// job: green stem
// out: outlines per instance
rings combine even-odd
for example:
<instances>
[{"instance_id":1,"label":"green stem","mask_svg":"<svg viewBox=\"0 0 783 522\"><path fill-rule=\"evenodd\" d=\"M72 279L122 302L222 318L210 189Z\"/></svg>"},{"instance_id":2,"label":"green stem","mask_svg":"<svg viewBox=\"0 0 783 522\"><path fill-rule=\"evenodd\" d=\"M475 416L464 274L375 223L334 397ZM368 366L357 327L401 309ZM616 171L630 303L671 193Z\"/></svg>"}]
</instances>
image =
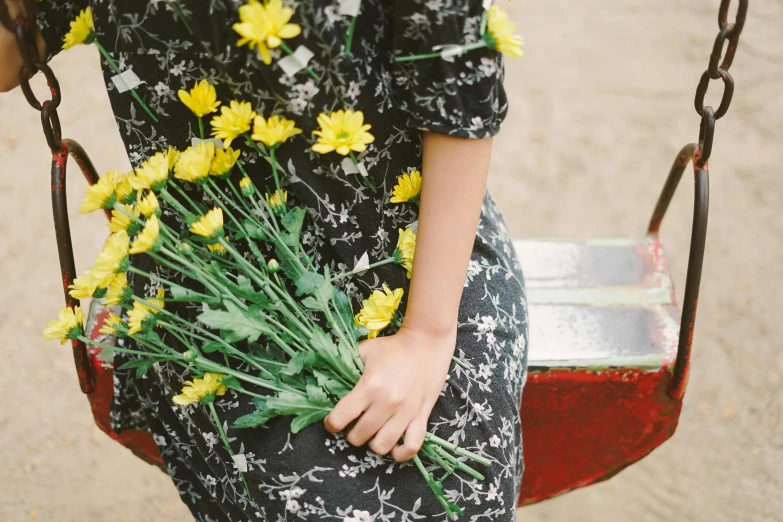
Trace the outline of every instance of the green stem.
<instances>
[{"instance_id":1,"label":"green stem","mask_svg":"<svg viewBox=\"0 0 783 522\"><path fill-rule=\"evenodd\" d=\"M432 490L439 502L446 512L448 518L453 520L453 510L441 493L435 490L433 486L434 479L430 473L426 469L418 455L414 455L413 460L416 466Z\"/></svg>"},{"instance_id":2,"label":"green stem","mask_svg":"<svg viewBox=\"0 0 783 522\"><path fill-rule=\"evenodd\" d=\"M394 257L389 257L389 258L373 263L369 265L365 268L358 270L353 270L333 277L332 279L333 281L341 279L359 273L369 270L376 267L395 262Z\"/></svg>"},{"instance_id":3,"label":"green stem","mask_svg":"<svg viewBox=\"0 0 783 522\"><path fill-rule=\"evenodd\" d=\"M107 350L121 353L125 353L142 356L150 358L159 358L163 360L170 360L183 359L183 357L179 357L172 355L152 354L148 352L144 352L140 351L117 347L95 341L84 336L80 336L77 338L87 344Z\"/></svg>"},{"instance_id":4,"label":"green stem","mask_svg":"<svg viewBox=\"0 0 783 522\"><path fill-rule=\"evenodd\" d=\"M431 433L427 433L425 436L425 441L448 449L454 453L472 460L486 466L491 466L491 461L474 453L459 447Z\"/></svg>"},{"instance_id":5,"label":"green stem","mask_svg":"<svg viewBox=\"0 0 783 522\"><path fill-rule=\"evenodd\" d=\"M256 378L234 370L214 362L199 355L194 362L197 367L216 373L230 375L235 377L238 379L265 389L277 392L288 391L294 391L281 388L262 379ZM301 395L305 395L301 391L294 390Z\"/></svg>"},{"instance_id":6,"label":"green stem","mask_svg":"<svg viewBox=\"0 0 783 522\"><path fill-rule=\"evenodd\" d=\"M203 118L199 115L198 120L200 138L203 140L205 136L204 126L203 122Z\"/></svg>"},{"instance_id":7,"label":"green stem","mask_svg":"<svg viewBox=\"0 0 783 522\"><path fill-rule=\"evenodd\" d=\"M213 402L209 402L208 406L215 421L220 435L225 447L232 459L235 455L230 446L229 442L225 433ZM250 489L245 476L243 472L237 470L243 482L244 487L249 499L252 501L252 495L251 497Z\"/></svg>"},{"instance_id":8,"label":"green stem","mask_svg":"<svg viewBox=\"0 0 783 522\"><path fill-rule=\"evenodd\" d=\"M321 79L320 76L315 73L309 66L305 66L304 69L316 82L320 82ZM289 48L285 42L281 42L280 47L289 55L294 55L293 51Z\"/></svg>"},{"instance_id":9,"label":"green stem","mask_svg":"<svg viewBox=\"0 0 783 522\"><path fill-rule=\"evenodd\" d=\"M395 58L395 62L405 62L426 59L437 58L442 56L442 50L437 52L399 57ZM487 43L483 39L472 44L465 45L461 45L462 51L464 53L477 49L487 47Z\"/></svg>"},{"instance_id":10,"label":"green stem","mask_svg":"<svg viewBox=\"0 0 783 522\"><path fill-rule=\"evenodd\" d=\"M192 35L194 34L184 14L181 10L180 6L178 4L177 0L170 0L169 3L172 7L175 13L185 26L189 34Z\"/></svg>"},{"instance_id":11,"label":"green stem","mask_svg":"<svg viewBox=\"0 0 783 522\"><path fill-rule=\"evenodd\" d=\"M118 74L123 74L119 67L102 45L96 39L94 42L96 46L114 71ZM155 123L159 123L159 120L137 93L135 89L131 88L129 91L136 101L140 104L143 109L152 119Z\"/></svg>"},{"instance_id":12,"label":"green stem","mask_svg":"<svg viewBox=\"0 0 783 522\"><path fill-rule=\"evenodd\" d=\"M377 193L377 190L371 178L360 173L361 176L364 180L367 185L373 193ZM349 155L355 165L359 166L359 162L355 155L353 151L349 151Z\"/></svg>"},{"instance_id":13,"label":"green stem","mask_svg":"<svg viewBox=\"0 0 783 522\"><path fill-rule=\"evenodd\" d=\"M350 25L346 38L346 55L351 55L351 49L354 32L357 21L357 16L353 16Z\"/></svg>"},{"instance_id":14,"label":"green stem","mask_svg":"<svg viewBox=\"0 0 783 522\"><path fill-rule=\"evenodd\" d=\"M285 204L284 203L282 192L277 171L277 163L275 153L277 147L275 146L269 148L269 159L271 164L273 177L275 183L276 191L280 200L281 204Z\"/></svg>"}]
</instances>

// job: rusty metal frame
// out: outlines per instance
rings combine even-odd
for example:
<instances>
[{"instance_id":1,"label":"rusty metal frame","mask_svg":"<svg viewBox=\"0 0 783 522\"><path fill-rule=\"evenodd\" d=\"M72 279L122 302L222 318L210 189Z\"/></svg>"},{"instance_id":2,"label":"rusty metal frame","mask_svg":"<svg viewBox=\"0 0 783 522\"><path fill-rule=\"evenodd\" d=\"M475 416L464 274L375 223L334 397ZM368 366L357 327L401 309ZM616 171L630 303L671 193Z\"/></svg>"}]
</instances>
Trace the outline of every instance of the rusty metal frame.
<instances>
[{"instance_id":1,"label":"rusty metal frame","mask_svg":"<svg viewBox=\"0 0 783 522\"><path fill-rule=\"evenodd\" d=\"M673 163L648 227L648 234L657 236L663 219L686 167L689 162L693 162L695 186L693 218L687 273L681 319L678 349L671 383L668 393L672 399L678 400L683 397L688 378L699 293L705 249L709 206L709 173L707 164L700 159L702 151L697 144L692 143L683 147Z\"/></svg>"},{"instance_id":2,"label":"rusty metal frame","mask_svg":"<svg viewBox=\"0 0 783 522\"><path fill-rule=\"evenodd\" d=\"M75 141L63 138L60 142L60 150L52 153L51 186L52 207L61 273L61 279L67 307L74 307L80 304L79 300L72 297L69 292L69 288L76 276L76 272L70 228L66 192L67 166L68 156L73 157L90 186L98 182L99 176L91 161L82 147ZM80 386L83 393L88 394L93 392L96 384L87 349L83 342L75 340L72 343L73 354ZM107 212L107 217L112 216Z\"/></svg>"}]
</instances>

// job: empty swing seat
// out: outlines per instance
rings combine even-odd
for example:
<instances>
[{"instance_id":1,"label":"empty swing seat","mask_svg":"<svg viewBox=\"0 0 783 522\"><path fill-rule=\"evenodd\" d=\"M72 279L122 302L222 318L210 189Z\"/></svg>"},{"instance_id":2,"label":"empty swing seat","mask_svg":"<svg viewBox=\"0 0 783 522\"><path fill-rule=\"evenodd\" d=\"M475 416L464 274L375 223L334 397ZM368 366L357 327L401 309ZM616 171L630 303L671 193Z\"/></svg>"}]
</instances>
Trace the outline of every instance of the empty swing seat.
<instances>
[{"instance_id":1,"label":"empty swing seat","mask_svg":"<svg viewBox=\"0 0 783 522\"><path fill-rule=\"evenodd\" d=\"M529 375L522 402L523 443L526 467L519 504L530 504L610 477L647 454L671 436L676 428L681 402L668 396L677 353L680 321L671 279L662 246L655 234L641 240L525 240L514 242L525 273L530 318Z\"/></svg>"}]
</instances>

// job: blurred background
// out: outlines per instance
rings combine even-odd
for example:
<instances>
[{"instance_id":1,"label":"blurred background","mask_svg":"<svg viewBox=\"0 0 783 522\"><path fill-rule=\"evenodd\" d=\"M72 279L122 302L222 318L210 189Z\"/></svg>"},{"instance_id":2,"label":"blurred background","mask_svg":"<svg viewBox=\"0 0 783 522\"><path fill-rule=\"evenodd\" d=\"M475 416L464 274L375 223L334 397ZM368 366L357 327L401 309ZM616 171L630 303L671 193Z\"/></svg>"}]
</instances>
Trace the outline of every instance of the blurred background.
<instances>
[{"instance_id":1,"label":"blurred background","mask_svg":"<svg viewBox=\"0 0 783 522\"><path fill-rule=\"evenodd\" d=\"M783 0L753 0L733 68L736 90L729 114L718 122L712 160L710 225L689 388L677 434L649 456L607 482L517 511L523 521L642 522L675 519L693 521L781 521L783 514L783 322L779 317L783 302ZM717 29L718 0L596 1L517 1L507 6L526 41L526 56L506 64L510 111L504 130L496 139L490 184L514 237L633 237L642 235L673 158L683 144L697 140L699 119L692 106L696 85L707 63ZM0 393L0 520L78 522L163 520L181 522L192 520L167 476L132 455L95 428L87 401L79 392L70 350L42 341L41 330L63 304L50 206L49 156L37 116L19 92L0 96L0 272L2 279ZM100 171L128 168L99 72L98 54L93 47L81 47L57 57L53 63L64 94L60 113L65 136L81 141ZM687 173L661 231L681 293L687 259L693 189ZM107 233L101 216L74 214L86 183L77 175L71 177L70 198L78 268L87 266L100 249ZM717 108L721 88L713 83L706 102Z\"/></svg>"}]
</instances>

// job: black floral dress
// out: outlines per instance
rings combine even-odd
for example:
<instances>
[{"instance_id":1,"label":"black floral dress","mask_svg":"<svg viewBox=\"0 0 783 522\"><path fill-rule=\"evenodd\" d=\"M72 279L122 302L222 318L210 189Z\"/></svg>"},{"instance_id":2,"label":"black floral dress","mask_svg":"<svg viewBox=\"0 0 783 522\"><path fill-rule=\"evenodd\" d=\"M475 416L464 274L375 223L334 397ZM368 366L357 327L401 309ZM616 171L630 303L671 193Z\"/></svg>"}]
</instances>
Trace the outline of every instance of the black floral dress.
<instances>
[{"instance_id":1,"label":"black floral dress","mask_svg":"<svg viewBox=\"0 0 783 522\"><path fill-rule=\"evenodd\" d=\"M115 74L103 60L106 83L118 126L133 166L169 145L184 149L199 132L196 120L176 95L204 78L215 84L223 105L234 99L251 102L258 114L290 117L304 132L279 147L278 158L286 173L282 181L291 201L311 209L303 243L320 266L328 265L334 274L351 270L365 254L371 262L390 256L399 230L417 222L417 205L389 202L398 177L421 167L422 129L465 138L486 138L496 134L507 110L500 53L484 48L446 59L394 63L393 57L432 52L433 46L477 41L484 7L482 0L361 0L350 54L346 53L345 35L352 22L350 0L287 0L302 34L286 42L293 48L306 47L312 54L309 65L319 78L318 82L304 70L288 75L277 62L285 55L273 48L271 66L264 63L254 49L237 46L238 36L232 29L242 2L227 0L180 0L177 5L189 23L185 26L169 1L91 0L97 39L123 71L131 69L142 83L135 88L161 120L156 125L127 92L119 92L112 78ZM138 378L132 373L117 372L112 416L116 430L145 428L153 433L178 493L198 521L299 520L371 521L446 520L443 511L412 464L401 464L348 444L341 435L328 434L319 422L293 437L289 432L290 418L278 418L262 428L242 431L228 428L237 417L255 409L243 396L227 394L215 403L235 452L245 455L252 499L247 496L230 457L220 442L217 427L203 405L180 407L171 402L188 376L167 365ZM456 353L474 366L469 372L453 364L428 429L492 460L484 481L454 475L445 481L445 493L465 510L464 520L513 521L522 470L519 406L527 368L527 312L522 274L508 232L492 197L486 193L461 303ZM342 109L362 110L376 141L358 156L377 191L373 192L360 174L346 174L339 154L315 154L311 149L317 114ZM89 0L44 0L38 4L40 24L51 55L59 50L70 23ZM401 268L392 263L340 282L356 307L383 283L407 290L409 282ZM247 151L243 157L258 186L272 187L270 166Z\"/></svg>"}]
</instances>

